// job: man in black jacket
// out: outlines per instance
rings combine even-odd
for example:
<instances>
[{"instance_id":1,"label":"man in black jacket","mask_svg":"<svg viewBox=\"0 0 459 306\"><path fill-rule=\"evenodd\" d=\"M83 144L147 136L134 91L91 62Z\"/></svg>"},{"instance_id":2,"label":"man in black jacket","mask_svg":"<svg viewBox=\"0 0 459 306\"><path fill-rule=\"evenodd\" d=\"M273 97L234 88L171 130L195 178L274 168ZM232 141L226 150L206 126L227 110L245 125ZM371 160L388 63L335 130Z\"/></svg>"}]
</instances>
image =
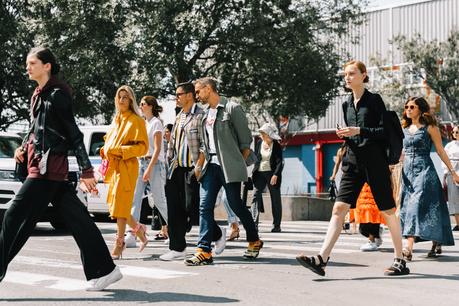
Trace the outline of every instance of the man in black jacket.
<instances>
[{"instance_id":1,"label":"man in black jacket","mask_svg":"<svg viewBox=\"0 0 459 306\"><path fill-rule=\"evenodd\" d=\"M84 205L77 197L73 186L68 180L68 164L67 153L70 148L74 151L82 173L81 183L85 191L95 191L96 181L94 177L93 170L83 143L83 136L76 124L72 110L72 101L68 86L54 76L59 72L59 67L53 54L46 48L33 48L27 57L27 72L30 79L39 83L31 99L32 128L26 136L23 145L15 151L15 158L18 163L28 162L28 176L5 214L0 235L0 282L5 276L8 265L30 237L40 216L51 202L56 209L67 227L73 235L80 249L86 277L89 282L88 291L99 291L122 278L119 268L115 266L101 233L89 215Z\"/></svg>"}]
</instances>

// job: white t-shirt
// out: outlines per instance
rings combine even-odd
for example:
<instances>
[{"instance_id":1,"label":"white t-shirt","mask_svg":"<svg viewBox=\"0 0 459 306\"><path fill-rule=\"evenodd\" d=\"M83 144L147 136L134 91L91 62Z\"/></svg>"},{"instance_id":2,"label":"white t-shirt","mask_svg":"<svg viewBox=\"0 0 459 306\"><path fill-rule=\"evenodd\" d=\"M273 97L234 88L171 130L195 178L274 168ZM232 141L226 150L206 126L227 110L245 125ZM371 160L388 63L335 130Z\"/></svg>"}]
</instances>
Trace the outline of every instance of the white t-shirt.
<instances>
[{"instance_id":1,"label":"white t-shirt","mask_svg":"<svg viewBox=\"0 0 459 306\"><path fill-rule=\"evenodd\" d=\"M214 132L213 128L215 123L216 118L218 109L216 108L209 108L208 115L206 121L206 130L208 135L209 141L209 153L211 154L215 154L217 153L214 138ZM213 155L210 161L212 163L214 163L219 164L218 159L216 155Z\"/></svg>"},{"instance_id":2,"label":"white t-shirt","mask_svg":"<svg viewBox=\"0 0 459 306\"><path fill-rule=\"evenodd\" d=\"M459 171L459 141L455 140L453 140L446 145L444 149L447 154L452 166L454 171ZM444 173L447 174L449 171L444 163L442 163L442 168L444 169Z\"/></svg>"},{"instance_id":3,"label":"white t-shirt","mask_svg":"<svg viewBox=\"0 0 459 306\"><path fill-rule=\"evenodd\" d=\"M146 126L149 143L149 149L147 154L148 156L152 156L154 152L155 148L154 137L156 133L160 133L161 137L162 140L163 136L163 125L160 119L156 117L154 117L148 121L146 121ZM158 161L164 162L165 161L164 150L164 143L161 139L161 146L160 151L158 157Z\"/></svg>"},{"instance_id":4,"label":"white t-shirt","mask_svg":"<svg viewBox=\"0 0 459 306\"><path fill-rule=\"evenodd\" d=\"M259 167L259 171L262 172L272 171L271 170L270 159L272 154L272 150L273 144L272 144L267 148L265 148L265 144L263 141L261 144L260 151L261 159Z\"/></svg>"}]
</instances>

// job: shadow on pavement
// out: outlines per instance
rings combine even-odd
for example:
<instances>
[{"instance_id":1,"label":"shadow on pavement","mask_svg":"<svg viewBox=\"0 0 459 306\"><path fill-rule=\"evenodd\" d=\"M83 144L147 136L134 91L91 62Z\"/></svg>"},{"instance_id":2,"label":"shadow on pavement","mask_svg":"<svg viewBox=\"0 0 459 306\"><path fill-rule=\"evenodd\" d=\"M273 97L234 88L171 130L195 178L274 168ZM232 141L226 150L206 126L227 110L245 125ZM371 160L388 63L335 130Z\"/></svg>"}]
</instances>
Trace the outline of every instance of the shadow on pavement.
<instances>
[{"instance_id":1,"label":"shadow on pavement","mask_svg":"<svg viewBox=\"0 0 459 306\"><path fill-rule=\"evenodd\" d=\"M324 277L324 278L315 279L312 281L319 282L344 281L355 281L374 280L387 279L387 280L391 279L395 280L400 279L412 279L416 280L425 279L440 279L458 281L459 279L459 274L447 275L421 274L423 273L410 273L409 275L401 276L388 276L368 277L346 278L328 278Z\"/></svg>"},{"instance_id":2,"label":"shadow on pavement","mask_svg":"<svg viewBox=\"0 0 459 306\"><path fill-rule=\"evenodd\" d=\"M115 289L111 290L104 290L108 294L103 297L98 297L90 298L92 297L72 298L10 298L12 299L2 298L3 301L10 302L51 302L49 303L58 302L82 302L86 301L95 302L113 302L115 301L149 303L156 302L192 302L216 304L219 303L232 303L239 302L239 300L230 298L214 296L208 296L183 293L159 292L155 292L151 293L143 291L123 289Z\"/></svg>"}]
</instances>

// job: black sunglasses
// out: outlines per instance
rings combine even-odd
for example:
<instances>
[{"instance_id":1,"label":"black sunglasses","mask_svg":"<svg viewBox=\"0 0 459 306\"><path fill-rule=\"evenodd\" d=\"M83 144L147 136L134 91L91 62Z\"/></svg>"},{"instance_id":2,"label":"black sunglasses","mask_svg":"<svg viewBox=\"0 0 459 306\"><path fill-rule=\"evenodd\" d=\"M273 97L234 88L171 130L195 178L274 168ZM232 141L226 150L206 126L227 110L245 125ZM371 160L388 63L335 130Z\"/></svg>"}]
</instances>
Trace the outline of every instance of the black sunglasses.
<instances>
[{"instance_id":1,"label":"black sunglasses","mask_svg":"<svg viewBox=\"0 0 459 306\"><path fill-rule=\"evenodd\" d=\"M183 92L181 93L176 93L176 97L181 97L179 96L189 93L187 92Z\"/></svg>"},{"instance_id":2,"label":"black sunglasses","mask_svg":"<svg viewBox=\"0 0 459 306\"><path fill-rule=\"evenodd\" d=\"M405 105L405 107L403 108L407 109L411 109L412 110L416 108L418 106L412 105Z\"/></svg>"}]
</instances>

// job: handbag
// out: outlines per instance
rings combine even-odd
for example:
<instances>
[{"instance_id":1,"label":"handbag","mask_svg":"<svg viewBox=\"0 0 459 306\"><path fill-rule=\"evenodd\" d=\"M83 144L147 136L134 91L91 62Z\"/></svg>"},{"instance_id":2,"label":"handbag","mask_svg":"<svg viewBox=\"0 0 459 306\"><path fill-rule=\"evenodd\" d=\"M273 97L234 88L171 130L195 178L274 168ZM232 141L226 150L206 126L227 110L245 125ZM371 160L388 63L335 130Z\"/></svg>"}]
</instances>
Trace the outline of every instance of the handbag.
<instances>
[{"instance_id":1,"label":"handbag","mask_svg":"<svg viewBox=\"0 0 459 306\"><path fill-rule=\"evenodd\" d=\"M106 174L108 170L109 166L109 160L107 159L103 159L101 163L98 168L98 172L103 176L101 177L105 177Z\"/></svg>"},{"instance_id":2,"label":"handbag","mask_svg":"<svg viewBox=\"0 0 459 306\"><path fill-rule=\"evenodd\" d=\"M24 159L23 162L20 163L16 162L15 169L15 178L21 181L22 182L24 182L28 175L28 155L26 151L25 152L23 155Z\"/></svg>"},{"instance_id":3,"label":"handbag","mask_svg":"<svg viewBox=\"0 0 459 306\"><path fill-rule=\"evenodd\" d=\"M330 180L330 185L328 190L329 196L329 200L334 201L336 200L337 193L337 189L336 184L334 180Z\"/></svg>"}]
</instances>

